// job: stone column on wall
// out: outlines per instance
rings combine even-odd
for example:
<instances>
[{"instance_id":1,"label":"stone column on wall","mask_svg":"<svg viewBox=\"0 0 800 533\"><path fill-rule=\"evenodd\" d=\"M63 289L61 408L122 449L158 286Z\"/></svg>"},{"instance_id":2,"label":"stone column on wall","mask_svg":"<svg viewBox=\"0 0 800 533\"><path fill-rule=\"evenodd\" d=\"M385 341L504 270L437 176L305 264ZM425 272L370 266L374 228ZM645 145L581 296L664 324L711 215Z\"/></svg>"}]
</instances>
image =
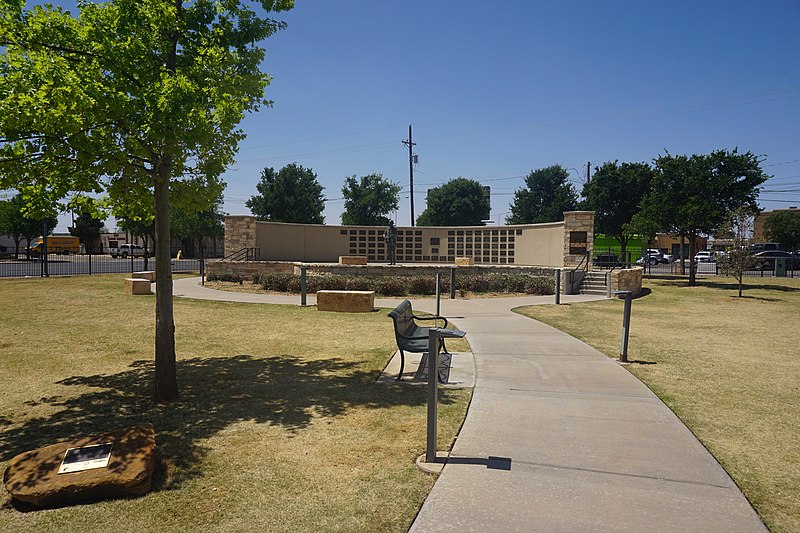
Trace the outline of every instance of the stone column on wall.
<instances>
[{"instance_id":1,"label":"stone column on wall","mask_svg":"<svg viewBox=\"0 0 800 533\"><path fill-rule=\"evenodd\" d=\"M254 248L257 246L256 242L256 226L257 220L255 216L225 216L225 230L224 253L226 257L244 248Z\"/></svg>"},{"instance_id":2,"label":"stone column on wall","mask_svg":"<svg viewBox=\"0 0 800 533\"><path fill-rule=\"evenodd\" d=\"M588 251L590 260L593 248L594 226L594 219L595 215L594 211L569 211L564 213L564 241L563 266L568 268L577 266Z\"/></svg>"}]
</instances>

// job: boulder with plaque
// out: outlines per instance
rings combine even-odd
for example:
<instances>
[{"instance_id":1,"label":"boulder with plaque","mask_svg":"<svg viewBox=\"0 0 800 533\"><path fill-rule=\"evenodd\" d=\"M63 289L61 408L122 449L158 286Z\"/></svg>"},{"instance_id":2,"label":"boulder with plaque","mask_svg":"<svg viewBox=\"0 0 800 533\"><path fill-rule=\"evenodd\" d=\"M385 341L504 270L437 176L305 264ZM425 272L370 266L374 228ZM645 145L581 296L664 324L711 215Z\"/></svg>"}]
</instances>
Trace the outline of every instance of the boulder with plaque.
<instances>
[{"instance_id":1,"label":"boulder with plaque","mask_svg":"<svg viewBox=\"0 0 800 533\"><path fill-rule=\"evenodd\" d=\"M155 432L152 425L146 424L54 444L22 453L11 459L3 477L5 487L14 499L39 507L53 507L101 499L142 495L150 491L155 463Z\"/></svg>"}]
</instances>

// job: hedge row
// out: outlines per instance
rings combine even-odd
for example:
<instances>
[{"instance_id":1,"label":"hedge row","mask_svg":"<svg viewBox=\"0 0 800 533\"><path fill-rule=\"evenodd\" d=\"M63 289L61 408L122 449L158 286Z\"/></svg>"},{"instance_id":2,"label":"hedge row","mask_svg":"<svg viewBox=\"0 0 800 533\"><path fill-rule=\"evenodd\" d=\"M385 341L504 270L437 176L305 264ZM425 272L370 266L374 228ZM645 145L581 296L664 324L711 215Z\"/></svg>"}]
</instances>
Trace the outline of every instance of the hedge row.
<instances>
[{"instance_id":1,"label":"hedge row","mask_svg":"<svg viewBox=\"0 0 800 533\"><path fill-rule=\"evenodd\" d=\"M319 290L371 290L382 296L404 296L409 294L428 295L435 295L435 279L430 276L388 277L351 277L336 275L307 276L307 293L313 293ZM524 293L538 295L554 294L554 281L552 277L536 276L523 274L509 275L490 274L488 275L467 275L457 276L456 289L478 293L496 292L501 293ZM252 279L253 283L258 284L265 290L294 293L300 293L300 275L281 273L255 274ZM240 282L238 276L216 274L212 280ZM447 293L450 289L449 276L441 280L441 292Z\"/></svg>"}]
</instances>

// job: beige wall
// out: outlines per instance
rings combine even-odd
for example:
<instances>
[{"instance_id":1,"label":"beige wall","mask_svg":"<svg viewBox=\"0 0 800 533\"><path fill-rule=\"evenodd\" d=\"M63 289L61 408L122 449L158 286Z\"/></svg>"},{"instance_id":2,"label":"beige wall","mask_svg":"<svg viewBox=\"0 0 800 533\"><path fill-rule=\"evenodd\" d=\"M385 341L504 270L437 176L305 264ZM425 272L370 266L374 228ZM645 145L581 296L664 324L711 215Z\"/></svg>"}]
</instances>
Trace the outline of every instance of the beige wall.
<instances>
[{"instance_id":1,"label":"beige wall","mask_svg":"<svg viewBox=\"0 0 800 533\"><path fill-rule=\"evenodd\" d=\"M506 226L436 227L398 227L396 257L397 263L453 263L456 257L472 257L477 264L559 267L572 264L575 258L568 255L566 226L575 229L576 218L581 229L588 229L591 248L593 213L589 216L584 212L565 213L567 222ZM258 248L261 261L337 262L340 256L366 256L371 263L387 262L389 258L383 235L386 227L316 225L258 222L252 216L227 216L226 221L226 244L231 243L230 252L245 246Z\"/></svg>"}]
</instances>

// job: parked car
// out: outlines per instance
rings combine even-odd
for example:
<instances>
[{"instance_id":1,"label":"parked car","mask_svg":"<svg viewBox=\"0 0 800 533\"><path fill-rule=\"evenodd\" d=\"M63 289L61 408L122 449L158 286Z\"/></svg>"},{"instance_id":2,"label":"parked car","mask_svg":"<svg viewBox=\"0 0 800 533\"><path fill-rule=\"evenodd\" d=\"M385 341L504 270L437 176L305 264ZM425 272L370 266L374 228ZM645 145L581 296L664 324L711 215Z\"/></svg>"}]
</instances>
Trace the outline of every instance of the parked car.
<instances>
[{"instance_id":1,"label":"parked car","mask_svg":"<svg viewBox=\"0 0 800 533\"><path fill-rule=\"evenodd\" d=\"M784 259L786 268L793 270L800 268L800 255L797 254L779 250L768 250L753 254L757 261L755 268L757 270L771 271L775 269L775 264L777 259Z\"/></svg>"},{"instance_id":2,"label":"parked car","mask_svg":"<svg viewBox=\"0 0 800 533\"><path fill-rule=\"evenodd\" d=\"M655 265L661 263L665 264L673 262L674 260L672 256L664 253L658 249L647 249L646 256L642 257L636 261L637 264L642 265L646 264Z\"/></svg>"},{"instance_id":3,"label":"parked car","mask_svg":"<svg viewBox=\"0 0 800 533\"><path fill-rule=\"evenodd\" d=\"M698 251L695 255L694 260L696 262L715 262L715 258L713 252L707 250Z\"/></svg>"},{"instance_id":4,"label":"parked car","mask_svg":"<svg viewBox=\"0 0 800 533\"><path fill-rule=\"evenodd\" d=\"M147 251L141 246L133 244L121 244L118 248L110 250L110 255L114 258L118 257L127 258L128 256L137 257L145 257Z\"/></svg>"}]
</instances>

